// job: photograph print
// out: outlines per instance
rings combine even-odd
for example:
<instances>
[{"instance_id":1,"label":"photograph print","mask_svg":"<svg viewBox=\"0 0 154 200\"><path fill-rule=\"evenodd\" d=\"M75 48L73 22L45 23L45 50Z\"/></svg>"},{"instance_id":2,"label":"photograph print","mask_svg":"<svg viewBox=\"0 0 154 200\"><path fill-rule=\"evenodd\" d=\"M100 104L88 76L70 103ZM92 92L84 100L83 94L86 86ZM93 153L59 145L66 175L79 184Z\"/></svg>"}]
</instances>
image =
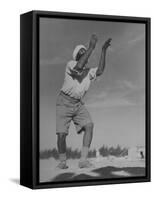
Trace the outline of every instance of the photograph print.
<instances>
[{"instance_id":1,"label":"photograph print","mask_svg":"<svg viewBox=\"0 0 154 200\"><path fill-rule=\"evenodd\" d=\"M101 180L136 177L144 177L146 173L146 134L145 123L146 119L145 102L146 97L145 78L145 65L146 33L145 24L141 23L94 20L41 17L39 19L39 183L78 181L91 180Z\"/></svg>"}]
</instances>

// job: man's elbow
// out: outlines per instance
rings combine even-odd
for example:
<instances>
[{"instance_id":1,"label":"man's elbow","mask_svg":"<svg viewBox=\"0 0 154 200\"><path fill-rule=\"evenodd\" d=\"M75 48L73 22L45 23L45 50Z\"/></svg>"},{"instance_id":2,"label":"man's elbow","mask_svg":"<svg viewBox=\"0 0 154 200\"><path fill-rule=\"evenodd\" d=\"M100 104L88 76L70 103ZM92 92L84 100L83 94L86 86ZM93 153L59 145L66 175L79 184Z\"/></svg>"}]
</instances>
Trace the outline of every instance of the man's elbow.
<instances>
[{"instance_id":1,"label":"man's elbow","mask_svg":"<svg viewBox=\"0 0 154 200\"><path fill-rule=\"evenodd\" d=\"M96 76L101 76L102 75L104 70L102 69L98 69L96 73Z\"/></svg>"}]
</instances>

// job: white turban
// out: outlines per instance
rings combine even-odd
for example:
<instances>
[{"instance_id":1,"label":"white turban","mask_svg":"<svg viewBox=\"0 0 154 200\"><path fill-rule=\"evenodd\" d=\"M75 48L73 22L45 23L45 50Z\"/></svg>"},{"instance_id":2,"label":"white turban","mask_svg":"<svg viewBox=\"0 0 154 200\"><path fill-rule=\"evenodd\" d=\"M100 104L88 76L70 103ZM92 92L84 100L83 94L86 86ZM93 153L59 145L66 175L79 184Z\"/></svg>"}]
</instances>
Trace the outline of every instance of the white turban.
<instances>
[{"instance_id":1,"label":"white turban","mask_svg":"<svg viewBox=\"0 0 154 200\"><path fill-rule=\"evenodd\" d=\"M74 50L73 53L73 59L76 60L76 57L78 53L80 50L80 49L85 48L83 49L87 50L85 46L83 45L77 45Z\"/></svg>"}]
</instances>

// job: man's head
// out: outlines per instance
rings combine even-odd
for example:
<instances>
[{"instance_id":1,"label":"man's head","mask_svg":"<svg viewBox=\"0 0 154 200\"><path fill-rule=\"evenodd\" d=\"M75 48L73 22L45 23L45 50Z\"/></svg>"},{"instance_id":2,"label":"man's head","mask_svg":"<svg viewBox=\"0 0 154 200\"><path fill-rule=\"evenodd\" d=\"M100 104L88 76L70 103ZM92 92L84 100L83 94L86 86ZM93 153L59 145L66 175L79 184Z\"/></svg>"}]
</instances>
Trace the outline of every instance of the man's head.
<instances>
[{"instance_id":1,"label":"man's head","mask_svg":"<svg viewBox=\"0 0 154 200\"><path fill-rule=\"evenodd\" d=\"M77 45L74 50L73 53L73 59L77 61L84 55L87 49L86 48L84 45Z\"/></svg>"}]
</instances>

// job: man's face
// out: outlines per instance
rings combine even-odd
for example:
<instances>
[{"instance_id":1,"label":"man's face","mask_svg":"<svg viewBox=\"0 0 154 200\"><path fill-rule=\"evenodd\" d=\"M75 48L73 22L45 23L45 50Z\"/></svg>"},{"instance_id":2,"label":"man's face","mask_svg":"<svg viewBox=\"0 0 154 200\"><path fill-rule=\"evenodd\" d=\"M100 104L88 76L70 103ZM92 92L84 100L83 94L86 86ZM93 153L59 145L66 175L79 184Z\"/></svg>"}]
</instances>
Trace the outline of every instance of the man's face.
<instances>
[{"instance_id":1,"label":"man's face","mask_svg":"<svg viewBox=\"0 0 154 200\"><path fill-rule=\"evenodd\" d=\"M85 53L87 51L83 48L81 48L78 53L76 57L77 62Z\"/></svg>"}]
</instances>

